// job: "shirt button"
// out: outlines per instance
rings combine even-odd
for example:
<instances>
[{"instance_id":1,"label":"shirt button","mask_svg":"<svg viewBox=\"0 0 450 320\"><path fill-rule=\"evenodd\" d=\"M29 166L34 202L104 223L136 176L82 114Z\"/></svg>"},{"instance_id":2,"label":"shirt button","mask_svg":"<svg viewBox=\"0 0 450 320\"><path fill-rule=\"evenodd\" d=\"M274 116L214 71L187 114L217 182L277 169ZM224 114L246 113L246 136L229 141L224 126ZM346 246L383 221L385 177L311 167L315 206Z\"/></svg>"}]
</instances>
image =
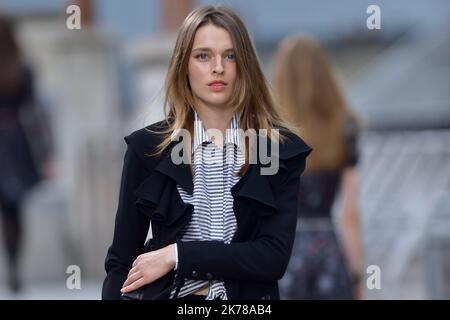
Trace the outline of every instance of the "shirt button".
<instances>
[{"instance_id":1,"label":"shirt button","mask_svg":"<svg viewBox=\"0 0 450 320\"><path fill-rule=\"evenodd\" d=\"M191 274L192 276L192 277L196 278L198 275L197 271L193 270Z\"/></svg>"},{"instance_id":2,"label":"shirt button","mask_svg":"<svg viewBox=\"0 0 450 320\"><path fill-rule=\"evenodd\" d=\"M206 277L208 280L212 280L213 279L213 275L212 274L208 272L206 275Z\"/></svg>"}]
</instances>

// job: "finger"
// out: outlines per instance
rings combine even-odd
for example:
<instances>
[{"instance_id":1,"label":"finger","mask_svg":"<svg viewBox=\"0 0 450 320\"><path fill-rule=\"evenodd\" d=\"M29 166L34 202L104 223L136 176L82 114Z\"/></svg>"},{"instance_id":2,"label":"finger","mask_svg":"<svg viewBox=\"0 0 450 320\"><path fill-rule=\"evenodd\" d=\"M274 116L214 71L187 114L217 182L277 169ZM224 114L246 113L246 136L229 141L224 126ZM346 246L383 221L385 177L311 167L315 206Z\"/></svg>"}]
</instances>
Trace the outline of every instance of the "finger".
<instances>
[{"instance_id":1,"label":"finger","mask_svg":"<svg viewBox=\"0 0 450 320\"><path fill-rule=\"evenodd\" d=\"M132 283L138 279L143 275L138 271L139 272L136 272L128 276L122 287L122 288L126 286L127 286Z\"/></svg>"},{"instance_id":2,"label":"finger","mask_svg":"<svg viewBox=\"0 0 450 320\"><path fill-rule=\"evenodd\" d=\"M133 291L141 287L146 284L144 278L142 277L140 278L129 285L121 289L121 290L122 293L126 293L132 291Z\"/></svg>"},{"instance_id":3,"label":"finger","mask_svg":"<svg viewBox=\"0 0 450 320\"><path fill-rule=\"evenodd\" d=\"M133 267L132 270L131 268L127 276L131 276L130 275L135 273L139 271L137 267Z\"/></svg>"},{"instance_id":4,"label":"finger","mask_svg":"<svg viewBox=\"0 0 450 320\"><path fill-rule=\"evenodd\" d=\"M141 255L139 255L134 261L132 265L132 267L134 267L138 264L141 259Z\"/></svg>"}]
</instances>

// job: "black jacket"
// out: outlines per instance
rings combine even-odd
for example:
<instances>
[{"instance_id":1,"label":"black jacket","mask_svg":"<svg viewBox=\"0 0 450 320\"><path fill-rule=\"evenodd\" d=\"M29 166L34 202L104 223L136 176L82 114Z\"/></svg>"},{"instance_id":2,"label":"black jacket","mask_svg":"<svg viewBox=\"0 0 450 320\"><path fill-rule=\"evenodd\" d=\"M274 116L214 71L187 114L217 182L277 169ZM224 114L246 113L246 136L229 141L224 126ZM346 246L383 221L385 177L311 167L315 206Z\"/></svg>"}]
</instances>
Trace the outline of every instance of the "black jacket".
<instances>
[{"instance_id":1,"label":"black jacket","mask_svg":"<svg viewBox=\"0 0 450 320\"><path fill-rule=\"evenodd\" d=\"M23 66L20 71L20 80L17 90L11 93L0 93L0 201L10 203L21 203L29 190L43 179L42 165L52 156L52 141L49 117L35 96L32 71L29 67Z\"/></svg>"},{"instance_id":2,"label":"black jacket","mask_svg":"<svg viewBox=\"0 0 450 320\"><path fill-rule=\"evenodd\" d=\"M175 185L180 184L188 193L193 193L193 180L189 164L174 164L170 157L170 151L174 144L160 157L149 157L161 140L161 135L150 133L144 128L124 138L128 146L125 156L113 242L108 251L105 263L107 275L103 285L102 299L118 299L122 296L120 290L136 257L144 251L144 243L151 222L153 237L152 249L157 250L177 241L179 258L177 274L173 270L156 281L146 286L143 292L143 299L168 299L170 292L174 286L181 285L184 278L206 280L224 280L228 299L279 299L278 282L285 272L291 253L296 229L297 215L297 193L301 174L304 170L306 157L312 149L293 133L286 131L289 139L279 145L279 169L276 175L260 175L261 163L251 164L245 174L231 190L234 201L233 206L237 222L237 230L230 244L226 244L216 241L202 241L182 242L179 238L179 232L191 218L193 206L183 202ZM160 122L147 127L154 131L163 129L166 122Z\"/></svg>"}]
</instances>

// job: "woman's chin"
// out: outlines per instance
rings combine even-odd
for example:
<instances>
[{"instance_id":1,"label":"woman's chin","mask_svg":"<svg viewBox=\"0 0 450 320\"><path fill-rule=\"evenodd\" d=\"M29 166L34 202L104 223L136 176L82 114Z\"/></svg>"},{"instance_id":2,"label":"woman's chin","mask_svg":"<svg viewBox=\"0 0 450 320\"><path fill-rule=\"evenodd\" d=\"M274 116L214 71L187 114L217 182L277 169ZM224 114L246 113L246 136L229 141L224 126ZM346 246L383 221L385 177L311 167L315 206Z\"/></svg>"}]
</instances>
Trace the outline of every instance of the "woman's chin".
<instances>
[{"instance_id":1,"label":"woman's chin","mask_svg":"<svg viewBox=\"0 0 450 320\"><path fill-rule=\"evenodd\" d=\"M229 103L229 99L206 99L208 100L204 100L204 102L207 106L216 107L222 107L228 104Z\"/></svg>"}]
</instances>

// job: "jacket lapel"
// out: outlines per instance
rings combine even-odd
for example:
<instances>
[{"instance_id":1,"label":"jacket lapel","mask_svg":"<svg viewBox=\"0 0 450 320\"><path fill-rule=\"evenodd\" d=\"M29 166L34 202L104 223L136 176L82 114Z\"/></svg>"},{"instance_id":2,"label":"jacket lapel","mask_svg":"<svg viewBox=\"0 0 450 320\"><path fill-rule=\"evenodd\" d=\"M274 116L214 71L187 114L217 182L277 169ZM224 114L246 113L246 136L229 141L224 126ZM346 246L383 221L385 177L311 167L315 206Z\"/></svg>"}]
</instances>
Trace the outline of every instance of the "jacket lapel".
<instances>
[{"instance_id":1,"label":"jacket lapel","mask_svg":"<svg viewBox=\"0 0 450 320\"><path fill-rule=\"evenodd\" d=\"M177 164L174 163L171 158L171 150L164 155L162 159L155 168L155 170L160 172L171 178L173 180L179 185L187 192L192 195L193 193L193 178L191 170L190 165L185 163Z\"/></svg>"},{"instance_id":2,"label":"jacket lapel","mask_svg":"<svg viewBox=\"0 0 450 320\"><path fill-rule=\"evenodd\" d=\"M270 180L274 176L264 175L261 174L261 169L265 166L260 163L259 156L257 163L249 165L249 169L246 173L231 190L232 194L235 199L241 197L248 198L258 202L263 205L268 206L266 211L262 210L260 213L264 215L274 213L277 209L276 199ZM278 157L279 168L276 175L285 175L289 169L286 163L288 159L302 153L308 154L312 149L302 140L291 132L285 132L286 136L286 141L282 144L278 144L278 154L272 152L271 148L272 146L270 139L264 136L258 136L257 143L258 156L259 154L259 147L262 143L266 144L266 149L271 157Z\"/></svg>"},{"instance_id":3,"label":"jacket lapel","mask_svg":"<svg viewBox=\"0 0 450 320\"><path fill-rule=\"evenodd\" d=\"M250 164L246 174L230 189L234 199L241 197L248 198L258 202L271 208L272 209L277 209L275 199L271 188L266 176L260 174L261 165L257 164Z\"/></svg>"}]
</instances>

